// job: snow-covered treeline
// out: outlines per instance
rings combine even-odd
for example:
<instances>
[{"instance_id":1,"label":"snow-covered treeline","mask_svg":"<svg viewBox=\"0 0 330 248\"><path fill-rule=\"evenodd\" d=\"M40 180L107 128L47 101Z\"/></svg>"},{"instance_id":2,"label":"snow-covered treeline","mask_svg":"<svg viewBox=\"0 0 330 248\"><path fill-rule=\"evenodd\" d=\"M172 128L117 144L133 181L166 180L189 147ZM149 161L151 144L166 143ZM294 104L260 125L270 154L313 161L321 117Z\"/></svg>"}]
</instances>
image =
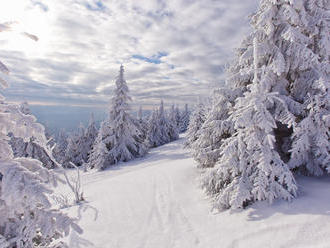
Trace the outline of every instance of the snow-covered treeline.
<instances>
[{"instance_id":1,"label":"snow-covered treeline","mask_svg":"<svg viewBox=\"0 0 330 248\"><path fill-rule=\"evenodd\" d=\"M212 109L205 115L199 110L193 114L188 140L195 158L203 168L212 167L204 170L202 184L207 194L213 196L215 208L242 208L255 201L267 200L271 202L278 198L289 200L297 196L298 186L295 180L295 172L315 176L319 176L330 171L330 105L329 88L330 76L329 51L330 47L329 28L329 1L323 0L312 1L308 0L291 1L281 0L275 1L261 0L257 12L251 16L252 33L245 38L236 53L236 58L229 69L225 87L217 91L213 98ZM193 123L203 123L195 128Z\"/></svg>"},{"instance_id":2,"label":"snow-covered treeline","mask_svg":"<svg viewBox=\"0 0 330 248\"><path fill-rule=\"evenodd\" d=\"M68 135L63 130L57 136L57 143L53 150L53 154L57 161L61 163L66 167L73 167L72 163L77 166L83 165L87 168L104 169L119 162L124 162L139 157L144 156L150 147L156 147L178 139L179 133L187 131L190 115L187 103L181 112L178 107L173 104L169 110L165 110L163 101L161 101L160 106L152 112L150 116L143 117L143 110L140 106L137 117L131 114L131 109L130 105L132 101L126 81L124 77L124 67L121 66L116 82L116 88L113 94L109 108L109 114L107 119L102 122L99 129L96 128L94 118L92 117L86 129L81 123L77 130Z\"/></svg>"}]
</instances>

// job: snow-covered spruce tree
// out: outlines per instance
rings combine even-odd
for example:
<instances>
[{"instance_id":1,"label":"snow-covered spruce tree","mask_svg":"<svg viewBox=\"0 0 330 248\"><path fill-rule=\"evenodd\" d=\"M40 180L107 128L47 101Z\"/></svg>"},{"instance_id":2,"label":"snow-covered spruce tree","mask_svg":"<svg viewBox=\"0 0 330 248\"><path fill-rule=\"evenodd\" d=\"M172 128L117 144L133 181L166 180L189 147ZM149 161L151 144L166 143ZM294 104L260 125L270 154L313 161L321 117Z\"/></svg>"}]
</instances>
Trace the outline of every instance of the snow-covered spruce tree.
<instances>
[{"instance_id":1,"label":"snow-covered spruce tree","mask_svg":"<svg viewBox=\"0 0 330 248\"><path fill-rule=\"evenodd\" d=\"M147 138L148 126L146 119L143 117L143 113L142 106L140 106L138 111L137 124L138 125L140 130L141 130L141 136L140 136L143 141L144 139L147 143ZM148 143L147 146L149 146Z\"/></svg>"},{"instance_id":2,"label":"snow-covered spruce tree","mask_svg":"<svg viewBox=\"0 0 330 248\"><path fill-rule=\"evenodd\" d=\"M203 124L200 128L197 138L191 146L192 150L192 154L194 158L198 163L198 167L204 168L209 167L213 167L218 160L221 152L220 148L224 140L232 135L234 131L233 125L232 121L228 119L229 113L232 109L233 104L234 106L234 101L239 93L239 90L234 90L223 88L213 91L212 102L212 106L208 113L206 114L206 118Z\"/></svg>"},{"instance_id":3,"label":"snow-covered spruce tree","mask_svg":"<svg viewBox=\"0 0 330 248\"><path fill-rule=\"evenodd\" d=\"M178 106L176 106L175 109L175 117L177 128L180 129L180 124L181 116L180 111Z\"/></svg>"},{"instance_id":4,"label":"snow-covered spruce tree","mask_svg":"<svg viewBox=\"0 0 330 248\"><path fill-rule=\"evenodd\" d=\"M188 104L185 104L185 108L183 112L181 113L179 125L179 129L180 133L185 132L187 130L189 123L190 116L190 112L188 108Z\"/></svg>"},{"instance_id":5,"label":"snow-covered spruce tree","mask_svg":"<svg viewBox=\"0 0 330 248\"><path fill-rule=\"evenodd\" d=\"M170 142L169 129L169 124L168 117L164 108L164 104L162 100L158 111L157 122L158 127L160 130L160 135L159 139L161 144L165 144L169 142Z\"/></svg>"},{"instance_id":6,"label":"snow-covered spruce tree","mask_svg":"<svg viewBox=\"0 0 330 248\"><path fill-rule=\"evenodd\" d=\"M85 138L85 128L81 122L77 130L69 135L68 140L68 144L66 149L64 162L63 165L68 168L72 167L71 163L75 164L77 166L81 166L86 160L87 162L87 152L83 151Z\"/></svg>"},{"instance_id":7,"label":"snow-covered spruce tree","mask_svg":"<svg viewBox=\"0 0 330 248\"><path fill-rule=\"evenodd\" d=\"M307 151L322 151L322 157L329 155L324 153L325 149L316 147L321 143L312 141L302 148L298 132L303 135L305 129L299 124L310 112L308 108L312 98L323 93L329 85L329 2L324 0L310 1L305 0L293 1L276 1L262 0L258 11L252 18L252 25L255 31L245 39L237 53L236 59L229 71L228 83L239 88L244 92L253 81L253 70L252 66L253 56L253 48L252 41L254 37L258 37L259 66L265 65L271 70L278 83L272 87L272 91L280 93L282 99L288 104L289 111L296 116L295 126L289 128L281 123L277 123L276 134L277 147L284 161L291 160L289 167L306 166L307 157L313 159L313 156L304 156ZM319 175L321 171L317 168L311 170L307 168L309 174ZM318 87L320 81L324 82L325 90ZM292 137L295 137L292 145ZM302 122L303 127L307 126Z\"/></svg>"},{"instance_id":8,"label":"snow-covered spruce tree","mask_svg":"<svg viewBox=\"0 0 330 248\"><path fill-rule=\"evenodd\" d=\"M107 166L107 162L108 150L104 141L103 142L103 137L106 137L111 131L108 127L110 126L105 122L107 121L102 121L100 127L97 137L96 138L93 145L92 150L88 159L88 168L92 169L95 168L100 169L98 170L105 169Z\"/></svg>"},{"instance_id":9,"label":"snow-covered spruce tree","mask_svg":"<svg viewBox=\"0 0 330 248\"><path fill-rule=\"evenodd\" d=\"M193 144L198 138L200 135L200 131L206 119L206 112L204 104L199 99L199 102L192 113L190 118L189 125L187 131L187 139L185 143L185 147L191 148Z\"/></svg>"},{"instance_id":10,"label":"snow-covered spruce tree","mask_svg":"<svg viewBox=\"0 0 330 248\"><path fill-rule=\"evenodd\" d=\"M154 109L148 120L147 125L147 140L150 147L157 147L166 143L160 138L162 137L161 130L159 126L158 117L158 109Z\"/></svg>"},{"instance_id":11,"label":"snow-covered spruce tree","mask_svg":"<svg viewBox=\"0 0 330 248\"><path fill-rule=\"evenodd\" d=\"M90 161L90 167L100 170L104 169L109 166L122 161L125 162L137 157L140 157L145 155L148 149L145 140L141 139L141 132L142 132L129 112L130 109L129 104L132 98L128 95L129 91L126 81L124 78L124 67L121 66L116 82L116 87L110 109L109 118L103 123L93 149Z\"/></svg>"},{"instance_id":12,"label":"snow-covered spruce tree","mask_svg":"<svg viewBox=\"0 0 330 248\"><path fill-rule=\"evenodd\" d=\"M57 162L61 163L62 165L65 161L65 153L67 148L68 142L68 136L64 129L61 129L58 134L56 140L56 145L53 150L53 155Z\"/></svg>"},{"instance_id":13,"label":"snow-covered spruce tree","mask_svg":"<svg viewBox=\"0 0 330 248\"><path fill-rule=\"evenodd\" d=\"M177 125L176 116L175 106L173 105L172 105L168 115L168 130L170 141L173 141L178 139L179 137L179 130Z\"/></svg>"},{"instance_id":14,"label":"snow-covered spruce tree","mask_svg":"<svg viewBox=\"0 0 330 248\"><path fill-rule=\"evenodd\" d=\"M220 156L215 168L206 173L203 182L205 188L208 193L216 196L216 206L239 208L253 201L280 198L290 199L295 195L296 187L287 170L291 168L299 167L305 169L309 174L320 175L325 171L329 155L329 134L327 129L329 124L328 112L329 72L329 62L324 62L325 57L317 52L319 47L324 47L324 39L318 40L317 37L322 37L319 32L315 32L315 23L321 23L328 22L328 16L317 14L318 18L313 17L313 12L308 9L310 4L327 6L325 1L290 1L280 0L276 1L262 0L259 9L252 18L253 33L246 38L230 71L227 82L241 91L240 96L236 101L234 108L228 119L233 123L235 130L231 137L224 140L220 148ZM264 128L267 123L254 123L262 132L259 136L260 144L264 145L262 153L253 151L260 148L251 146L251 139L247 140L256 130L246 131L262 109L269 124L269 129ZM262 86L263 94L257 102L253 94L260 91L257 85ZM253 158L255 154L269 157L261 162ZM244 174L246 167L254 169L256 175ZM263 141L263 137L275 140L275 144ZM284 172L282 177L274 176L278 174L279 168ZM255 105L255 110L251 110L251 102ZM259 174L268 176L261 180ZM329 33L323 36L328 41ZM278 184L277 189L273 187L274 182ZM310 130L313 136L305 134ZM313 129L311 123L318 127ZM264 164L262 169L259 164Z\"/></svg>"},{"instance_id":15,"label":"snow-covered spruce tree","mask_svg":"<svg viewBox=\"0 0 330 248\"><path fill-rule=\"evenodd\" d=\"M86 129L84 134L84 138L83 147L82 153L85 155L83 159L87 164L88 158L90 156L93 146L93 145L98 134L98 130L95 123L94 116L92 113L89 122L89 124Z\"/></svg>"},{"instance_id":16,"label":"snow-covered spruce tree","mask_svg":"<svg viewBox=\"0 0 330 248\"><path fill-rule=\"evenodd\" d=\"M279 93L272 90L274 86L279 83L273 73L273 68L265 66L259 67L259 49L258 38L254 37L254 76L253 83L248 88L243 97L239 97L236 101L233 111L229 118L234 123L235 133L230 137L225 139L220 149L221 155L218 162L214 168L205 173L203 180L203 185L207 193L215 196L215 207L220 208L241 208L255 201L267 200L271 203L274 199L279 198L290 200L297 195L297 187L293 175L289 167L282 159L276 147L275 131L278 122L282 123L290 127L294 124L295 118L288 109L288 106Z\"/></svg>"},{"instance_id":17,"label":"snow-covered spruce tree","mask_svg":"<svg viewBox=\"0 0 330 248\"><path fill-rule=\"evenodd\" d=\"M81 123L77 131L73 133L68 137L67 142L67 146L64 158L63 163L65 167L72 167L72 163L77 166L81 166L88 162L88 158L92 150L93 145L98 134L98 131L95 125L94 117L92 114L87 128L85 128L82 123Z\"/></svg>"},{"instance_id":18,"label":"snow-covered spruce tree","mask_svg":"<svg viewBox=\"0 0 330 248\"><path fill-rule=\"evenodd\" d=\"M149 119L148 124L148 131L147 138L150 146L153 147L157 147L165 144L175 140L179 137L176 131L177 129L173 119L173 122L172 124L169 118L169 117L164 109L164 105L163 101L161 101L159 109L153 111L153 112ZM172 119L175 116L171 115Z\"/></svg>"},{"instance_id":19,"label":"snow-covered spruce tree","mask_svg":"<svg viewBox=\"0 0 330 248\"><path fill-rule=\"evenodd\" d=\"M291 168L299 168L300 171L306 174L319 176L326 172L330 173L330 94L330 63L329 59L330 49L330 6L329 1L318 0L320 1L307 1L305 4L307 14L306 16L309 26L309 37L312 39L308 47L317 55L318 59L312 68L300 77L302 82L308 90L307 96L303 99L303 103L306 114L302 120L298 122L293 131L293 139L290 159L289 164Z\"/></svg>"},{"instance_id":20,"label":"snow-covered spruce tree","mask_svg":"<svg viewBox=\"0 0 330 248\"><path fill-rule=\"evenodd\" d=\"M24 141L24 139L19 137L16 137L12 134L10 134L11 138L9 142L11 146L13 151L14 157L27 157L34 158L42 162L43 166L49 169L52 169L56 167L56 163L54 160L53 156L51 154L50 148L48 145L48 139L45 144L38 144L38 143L34 137L31 137L29 141ZM31 112L29 106L27 102L22 102L19 108L22 114L27 115L31 115Z\"/></svg>"},{"instance_id":21,"label":"snow-covered spruce tree","mask_svg":"<svg viewBox=\"0 0 330 248\"><path fill-rule=\"evenodd\" d=\"M49 199L52 193L52 185L56 185L57 177L52 171L43 167L41 162L35 159L29 158L14 158L12 149L9 143L10 138L9 134L22 138L27 142L33 137L36 143L42 145L47 142L45 135L44 127L40 124L36 122L36 118L31 115L27 115L22 113L19 106L5 102L5 98L0 94L0 199L0 243L2 248L60 247L68 247L63 243L56 243L56 239L68 234L71 228L81 233L81 229L74 223L74 220L52 207ZM0 60L0 72L8 74L9 70ZM10 24L0 24L0 32L10 30ZM8 87L7 82L0 77L0 87L4 88Z\"/></svg>"}]
</instances>

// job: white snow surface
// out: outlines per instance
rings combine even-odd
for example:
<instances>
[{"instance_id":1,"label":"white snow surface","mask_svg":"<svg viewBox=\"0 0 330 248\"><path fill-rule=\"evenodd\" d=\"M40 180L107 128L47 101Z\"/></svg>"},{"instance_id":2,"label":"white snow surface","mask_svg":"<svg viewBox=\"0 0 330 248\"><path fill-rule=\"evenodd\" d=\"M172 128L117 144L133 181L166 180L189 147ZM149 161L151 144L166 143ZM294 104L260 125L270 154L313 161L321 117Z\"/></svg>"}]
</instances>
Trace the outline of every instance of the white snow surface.
<instances>
[{"instance_id":1,"label":"white snow surface","mask_svg":"<svg viewBox=\"0 0 330 248\"><path fill-rule=\"evenodd\" d=\"M198 178L200 174L188 151L183 148L184 139L181 135L179 140L151 150L148 155L144 158L120 164L102 172L93 171L82 174L82 179L84 194L87 202L67 209L68 213L73 217L79 217L79 224L85 232L80 236L72 232L67 240L70 248L84 247L105 248L190 248L198 247L207 248L243 248L288 247L307 248L330 247L330 177L315 178L299 177L298 182L300 189L299 197L292 202L278 201L270 205L265 202L256 203L244 210L234 211L212 212L211 203L199 187Z\"/></svg>"}]
</instances>

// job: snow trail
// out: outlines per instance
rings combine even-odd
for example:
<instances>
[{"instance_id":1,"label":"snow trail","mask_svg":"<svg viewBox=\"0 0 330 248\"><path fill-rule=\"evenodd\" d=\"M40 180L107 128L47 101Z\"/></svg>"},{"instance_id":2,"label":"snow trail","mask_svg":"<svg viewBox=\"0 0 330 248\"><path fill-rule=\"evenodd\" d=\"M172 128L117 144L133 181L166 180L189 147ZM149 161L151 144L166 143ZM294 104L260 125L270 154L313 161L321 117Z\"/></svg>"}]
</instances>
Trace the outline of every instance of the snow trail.
<instances>
[{"instance_id":1,"label":"snow trail","mask_svg":"<svg viewBox=\"0 0 330 248\"><path fill-rule=\"evenodd\" d=\"M70 215L75 216L81 215L80 224L84 231L80 238L74 232L69 239L70 248L86 247L95 248L214 248L277 247L329 247L330 239L330 191L329 176L321 179L300 178L298 181L304 193L297 199L291 203L279 201L270 206L264 202L255 204L243 211L226 211L219 213L212 213L210 203L198 186L198 171L188 151L183 149L184 137L179 140L151 150L145 158L137 159L114 167L102 172L89 172L82 175L84 194L88 202L82 205L73 207L68 210Z\"/></svg>"}]
</instances>

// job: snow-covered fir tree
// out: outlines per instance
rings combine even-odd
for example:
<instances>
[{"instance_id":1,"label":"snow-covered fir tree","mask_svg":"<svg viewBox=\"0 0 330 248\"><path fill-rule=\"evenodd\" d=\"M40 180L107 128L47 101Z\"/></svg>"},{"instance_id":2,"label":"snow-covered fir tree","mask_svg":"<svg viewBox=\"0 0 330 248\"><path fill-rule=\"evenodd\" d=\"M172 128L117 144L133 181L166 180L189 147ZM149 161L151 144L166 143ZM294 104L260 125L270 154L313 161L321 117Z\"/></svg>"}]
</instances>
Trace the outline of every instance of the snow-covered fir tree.
<instances>
[{"instance_id":1,"label":"snow-covered fir tree","mask_svg":"<svg viewBox=\"0 0 330 248\"><path fill-rule=\"evenodd\" d=\"M169 130L168 131L170 139L170 141L173 141L178 139L179 137L179 130L176 119L176 112L175 107L176 106L172 105L170 110L168 114L168 126Z\"/></svg>"},{"instance_id":2,"label":"snow-covered fir tree","mask_svg":"<svg viewBox=\"0 0 330 248\"><path fill-rule=\"evenodd\" d=\"M187 130L189 123L190 116L190 112L188 108L188 104L185 104L185 107L183 111L180 116L179 127L179 129L180 133L185 132Z\"/></svg>"},{"instance_id":3,"label":"snow-covered fir tree","mask_svg":"<svg viewBox=\"0 0 330 248\"><path fill-rule=\"evenodd\" d=\"M123 162L128 161L134 158L144 156L146 153L148 148L145 142L141 137L142 132L129 112L130 108L129 103L131 99L126 81L124 78L124 66L120 67L119 75L116 80L116 88L111 103L108 119L103 122L97 138L89 161L90 163L90 167L100 170L104 169L109 166L117 163L123 161Z\"/></svg>"},{"instance_id":4,"label":"snow-covered fir tree","mask_svg":"<svg viewBox=\"0 0 330 248\"><path fill-rule=\"evenodd\" d=\"M167 114L164 108L164 104L163 99L160 104L159 109L157 112L157 123L158 127L160 130L160 135L159 139L161 140L161 144L165 144L169 142L170 142L169 129L169 123Z\"/></svg>"},{"instance_id":5,"label":"snow-covered fir tree","mask_svg":"<svg viewBox=\"0 0 330 248\"><path fill-rule=\"evenodd\" d=\"M147 143L147 137L148 127L147 120L143 117L143 113L142 106L140 106L138 112L137 121L137 125L139 125L139 129L141 130L141 139L146 141Z\"/></svg>"},{"instance_id":6,"label":"snow-covered fir tree","mask_svg":"<svg viewBox=\"0 0 330 248\"><path fill-rule=\"evenodd\" d=\"M308 12L309 1L298 1L290 2L282 0L278 1L262 0L259 9L253 17L251 23L255 31L245 39L234 63L230 69L227 83L236 86L241 92L236 100L228 119L233 123L234 133L223 140L220 149L220 156L215 167L205 174L203 184L207 192L217 197L214 204L218 207L240 208L251 202L258 200L265 200L272 201L277 198L290 199L296 195L297 186L289 169L298 166L305 166L310 174L321 174L320 169L326 162L329 155L329 143L323 137L327 137L328 107L315 99L325 99L329 98L324 93L329 91L329 77L323 68L329 67L329 63L322 63L322 58L314 48L320 46L315 44L324 42L316 39L311 16ZM302 129L308 130L312 119L314 124L319 126L320 133L308 138L303 134ZM301 155L301 151L308 153L316 151L315 156ZM308 144L304 146L299 140L308 140ZM319 86L321 81L324 89L322 94ZM317 16L325 21L327 15ZM325 1L316 1L319 5ZM325 39L330 39L327 34Z\"/></svg>"},{"instance_id":7,"label":"snow-covered fir tree","mask_svg":"<svg viewBox=\"0 0 330 248\"><path fill-rule=\"evenodd\" d=\"M40 124L36 122L36 118L32 115L23 114L19 106L5 102L5 98L0 94L0 199L0 244L2 248L58 247L68 247L63 243L58 243L56 240L68 234L71 228L81 233L81 229L75 224L74 220L62 213L51 205L50 198L53 192L52 187L56 184L58 177L50 170L46 169L40 161L30 158L15 158L9 141L10 139L9 134L28 142L33 138L34 142L42 146L47 143L44 127ZM10 30L10 24L5 23L0 25L0 32ZM0 61L0 72L7 74L9 73L8 68ZM8 87L7 82L0 77L0 86L2 89ZM47 146L42 148L47 150Z\"/></svg>"},{"instance_id":8,"label":"snow-covered fir tree","mask_svg":"<svg viewBox=\"0 0 330 248\"><path fill-rule=\"evenodd\" d=\"M98 134L98 131L96 127L93 114L92 114L89 121L88 127L86 129L81 123L78 129L67 138L67 144L63 161L64 166L68 167L72 167L72 163L77 166L81 166L88 162L88 158L92 151L93 145Z\"/></svg>"},{"instance_id":9,"label":"snow-covered fir tree","mask_svg":"<svg viewBox=\"0 0 330 248\"><path fill-rule=\"evenodd\" d=\"M28 157L37 159L42 162L43 166L50 169L51 168L55 168L56 166L56 162L51 154L51 152L48 143L49 143L48 139L45 144L39 144L34 137L31 137L29 141L24 141L24 139L20 137L16 137L12 134L10 134L11 138L10 140L10 144L12 148L14 156L17 157ZM22 114L27 115L31 115L31 112L29 106L27 102L23 102L19 107ZM47 146L47 149L43 148Z\"/></svg>"},{"instance_id":10,"label":"snow-covered fir tree","mask_svg":"<svg viewBox=\"0 0 330 248\"><path fill-rule=\"evenodd\" d=\"M153 112L149 119L148 124L148 131L147 138L150 146L153 147L157 147L165 144L175 140L178 138L178 130L176 126L176 124L174 120L174 111L172 111L170 115L167 115L165 110L163 101L161 101L159 108L159 109L153 111ZM169 117L171 117L172 121L171 122Z\"/></svg>"},{"instance_id":11,"label":"snow-covered fir tree","mask_svg":"<svg viewBox=\"0 0 330 248\"><path fill-rule=\"evenodd\" d=\"M230 118L234 124L235 134L225 140L221 147L221 155L217 164L204 177L203 185L209 194L215 194L215 206L218 208L241 208L254 201L268 200L271 203L274 199L279 198L290 200L297 195L297 185L288 165L282 160L276 148L276 143L274 130L277 126L276 121L280 121L290 127L294 122L294 117L289 111L286 104L279 96L278 92L271 92L269 85L270 81L266 73L266 67L263 67L263 72L259 81L256 71L253 84L249 86L249 91L245 92L243 97L238 98ZM255 50L257 50L257 41L255 41ZM257 61L257 54L255 51L255 58ZM255 62L256 70L259 68Z\"/></svg>"},{"instance_id":12,"label":"snow-covered fir tree","mask_svg":"<svg viewBox=\"0 0 330 248\"><path fill-rule=\"evenodd\" d=\"M175 118L177 126L180 132L180 128L181 114L178 106L176 106L175 109Z\"/></svg>"},{"instance_id":13,"label":"snow-covered fir tree","mask_svg":"<svg viewBox=\"0 0 330 248\"><path fill-rule=\"evenodd\" d=\"M62 164L66 167L72 167L71 163L75 164L77 166L81 166L87 159L88 155L86 151L84 151L85 132L85 128L81 122L78 129L79 130L77 130L69 135L68 140L68 144L66 149L64 163Z\"/></svg>"},{"instance_id":14,"label":"snow-covered fir tree","mask_svg":"<svg viewBox=\"0 0 330 248\"><path fill-rule=\"evenodd\" d=\"M56 140L56 144L53 150L53 155L57 162L58 162L61 164L63 164L65 160L65 155L68 143L68 135L65 131L64 129L61 129L58 134Z\"/></svg>"},{"instance_id":15,"label":"snow-covered fir tree","mask_svg":"<svg viewBox=\"0 0 330 248\"><path fill-rule=\"evenodd\" d=\"M200 135L200 131L206 119L206 110L204 105L202 101L199 100L199 102L192 113L190 118L189 125L187 130L187 134L186 139L185 146L191 148L194 142L198 139Z\"/></svg>"},{"instance_id":16,"label":"snow-covered fir tree","mask_svg":"<svg viewBox=\"0 0 330 248\"><path fill-rule=\"evenodd\" d=\"M91 115L88 126L87 127L84 134L83 146L82 153L85 154L84 158L84 162L88 163L87 162L93 147L93 145L95 141L98 134L98 130L95 123L94 116L92 113Z\"/></svg>"},{"instance_id":17,"label":"snow-covered fir tree","mask_svg":"<svg viewBox=\"0 0 330 248\"><path fill-rule=\"evenodd\" d=\"M147 131L147 137L148 143L150 147L157 147L166 143L160 138L162 137L161 128L159 127L158 118L158 109L154 109L148 120L147 125L148 130Z\"/></svg>"}]
</instances>

